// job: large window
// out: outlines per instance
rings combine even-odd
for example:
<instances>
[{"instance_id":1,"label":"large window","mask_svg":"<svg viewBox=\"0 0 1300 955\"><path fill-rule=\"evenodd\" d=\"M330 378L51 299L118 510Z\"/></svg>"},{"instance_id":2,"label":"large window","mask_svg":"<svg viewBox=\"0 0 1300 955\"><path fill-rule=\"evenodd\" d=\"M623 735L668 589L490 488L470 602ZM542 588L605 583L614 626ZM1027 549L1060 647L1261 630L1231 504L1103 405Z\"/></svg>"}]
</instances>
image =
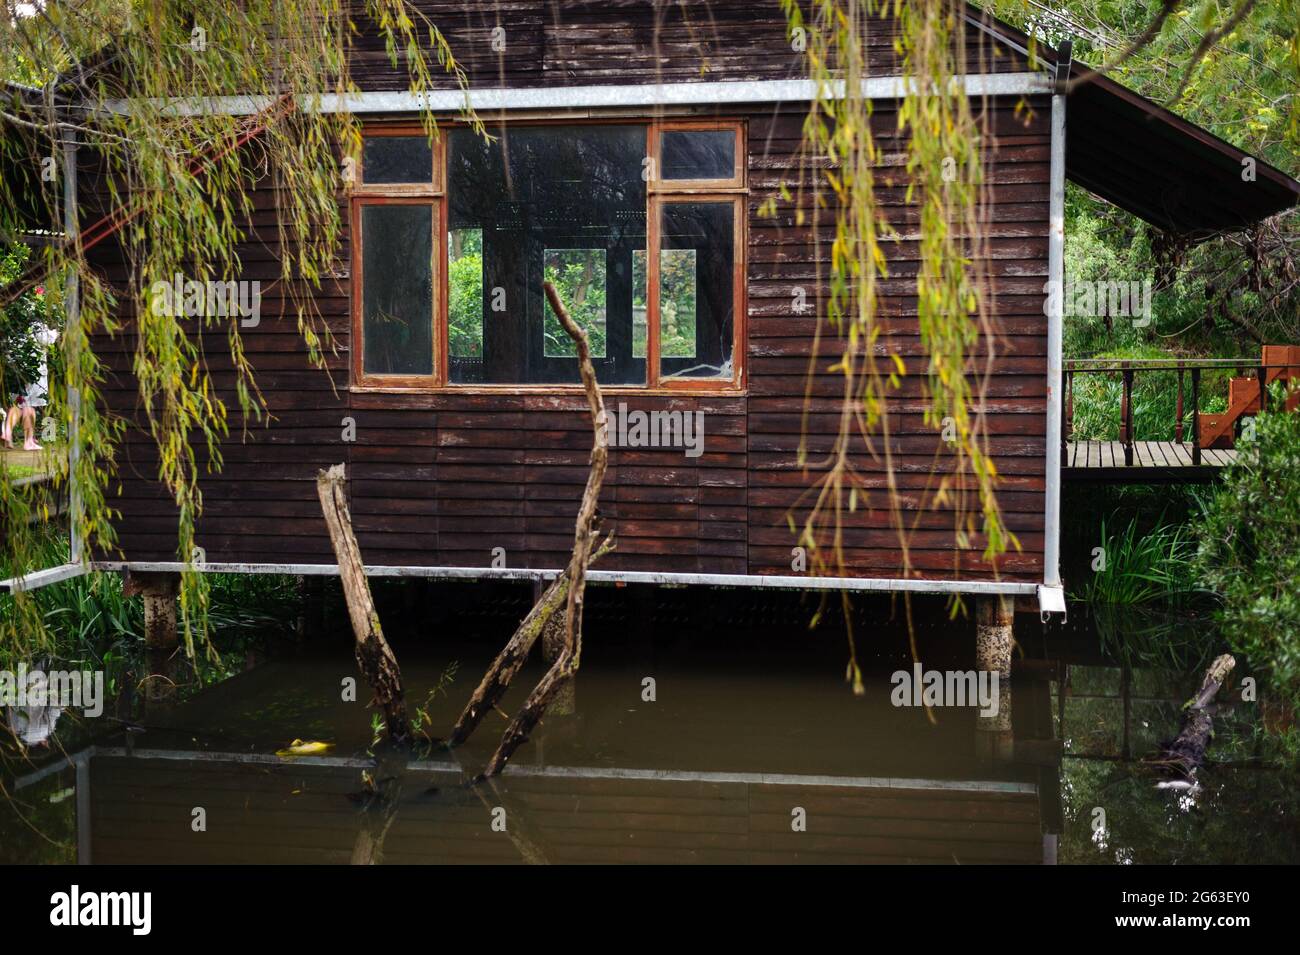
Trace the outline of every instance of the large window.
<instances>
[{"instance_id":1,"label":"large window","mask_svg":"<svg viewBox=\"0 0 1300 955\"><path fill-rule=\"evenodd\" d=\"M396 127L367 130L353 203L354 254L354 381L363 387L574 386L581 383L575 348L543 295L543 281L552 281L577 324L586 329L598 378L604 385L677 389L731 387L742 382L735 355L743 316L744 141L738 123L619 123L577 125L539 124L489 127L490 139L461 126L445 129L431 147L424 133Z\"/></svg>"}]
</instances>

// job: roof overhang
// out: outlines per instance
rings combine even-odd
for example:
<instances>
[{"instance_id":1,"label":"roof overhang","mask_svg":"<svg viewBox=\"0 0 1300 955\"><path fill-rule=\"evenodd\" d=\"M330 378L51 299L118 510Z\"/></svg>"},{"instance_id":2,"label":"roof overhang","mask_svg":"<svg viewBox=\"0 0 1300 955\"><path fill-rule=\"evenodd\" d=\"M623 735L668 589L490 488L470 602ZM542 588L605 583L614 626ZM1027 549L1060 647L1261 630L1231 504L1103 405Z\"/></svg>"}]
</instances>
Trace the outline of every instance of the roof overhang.
<instances>
[{"instance_id":1,"label":"roof overhang","mask_svg":"<svg viewBox=\"0 0 1300 955\"><path fill-rule=\"evenodd\" d=\"M1300 204L1300 183L1286 174L1084 64L1071 61L1068 71L1066 174L1070 180L1165 231L1195 239L1244 228ZM1016 50L1054 68L1058 66L1058 54L1008 24L974 7L966 21Z\"/></svg>"},{"instance_id":2,"label":"roof overhang","mask_svg":"<svg viewBox=\"0 0 1300 955\"><path fill-rule=\"evenodd\" d=\"M1067 97L1067 176L1073 181L1165 231L1194 238L1243 228L1295 206L1300 200L1300 182L1112 80L1076 63L1070 70L1071 80L1081 80Z\"/></svg>"}]
</instances>

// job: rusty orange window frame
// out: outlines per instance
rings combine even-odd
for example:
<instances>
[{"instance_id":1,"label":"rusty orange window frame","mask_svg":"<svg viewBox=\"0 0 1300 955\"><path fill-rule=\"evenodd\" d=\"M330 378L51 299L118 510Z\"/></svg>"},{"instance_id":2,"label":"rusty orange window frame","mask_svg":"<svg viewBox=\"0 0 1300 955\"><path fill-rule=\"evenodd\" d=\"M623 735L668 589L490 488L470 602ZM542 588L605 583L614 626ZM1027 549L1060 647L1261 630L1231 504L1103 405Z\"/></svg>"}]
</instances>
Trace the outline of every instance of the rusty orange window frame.
<instances>
[{"instance_id":1,"label":"rusty orange window frame","mask_svg":"<svg viewBox=\"0 0 1300 955\"><path fill-rule=\"evenodd\" d=\"M647 323L646 383L602 386L610 394L689 393L735 394L744 391L747 332L747 131L744 119L695 120L613 117L606 119L561 116L488 122L488 126L600 125L606 122L645 126L653 174L648 180L646 197ZM449 377L447 259L448 252L447 213L446 131L467 125L459 120L441 122L434 143L434 168L430 184L366 184L359 161L357 180L350 191L350 216L352 243L352 389L360 391L413 392L581 394L581 384L531 383L452 383ZM664 202L733 202L734 208L732 375L728 378L661 378L659 348L658 277L659 215ZM361 208L365 205L386 203L428 204L434 207L433 318L434 373L429 376L365 375L362 318ZM664 180L659 176L661 132L694 129L735 131L735 176L726 180ZM362 136L427 135L419 123L368 123Z\"/></svg>"}]
</instances>

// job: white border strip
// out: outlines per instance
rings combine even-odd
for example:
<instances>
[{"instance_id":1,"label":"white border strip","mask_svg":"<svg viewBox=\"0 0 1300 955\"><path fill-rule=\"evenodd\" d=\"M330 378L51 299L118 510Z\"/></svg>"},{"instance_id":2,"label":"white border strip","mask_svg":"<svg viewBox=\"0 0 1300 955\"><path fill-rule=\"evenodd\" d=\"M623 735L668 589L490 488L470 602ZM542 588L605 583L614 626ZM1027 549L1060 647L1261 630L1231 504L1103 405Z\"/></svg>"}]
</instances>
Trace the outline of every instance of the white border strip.
<instances>
[{"instance_id":1,"label":"white border strip","mask_svg":"<svg viewBox=\"0 0 1300 955\"><path fill-rule=\"evenodd\" d=\"M1030 582L787 576L589 570L586 578L593 583L619 583L801 590L828 590L936 593L961 593L977 595L1018 594L1037 595L1040 584ZM272 573L311 576L338 576L338 566L333 564L251 563L212 562L190 565L179 562L95 561L90 568L99 571L128 571L155 573L178 573L188 570L210 573ZM420 566L367 566L363 569L368 577L416 577L469 580L490 579L550 581L562 571L556 569Z\"/></svg>"},{"instance_id":2,"label":"white border strip","mask_svg":"<svg viewBox=\"0 0 1300 955\"><path fill-rule=\"evenodd\" d=\"M552 86L536 88L490 88L433 90L420 93L405 91L378 91L314 95L297 105L308 112L393 113L418 111L457 112L468 107L478 111L689 106L808 101L818 98L819 84L812 80L779 80L585 86ZM117 113L127 113L134 104L179 115L216 114L251 115L268 108L275 100L269 96L229 96L168 101L156 98L137 100L118 98L104 100L102 109ZM1051 93L1052 77L1043 71L964 75L959 81L967 96L1001 96ZM899 76L869 78L862 81L863 96L870 99L900 99L915 88L915 80ZM831 97L844 97L844 83L829 83Z\"/></svg>"}]
</instances>

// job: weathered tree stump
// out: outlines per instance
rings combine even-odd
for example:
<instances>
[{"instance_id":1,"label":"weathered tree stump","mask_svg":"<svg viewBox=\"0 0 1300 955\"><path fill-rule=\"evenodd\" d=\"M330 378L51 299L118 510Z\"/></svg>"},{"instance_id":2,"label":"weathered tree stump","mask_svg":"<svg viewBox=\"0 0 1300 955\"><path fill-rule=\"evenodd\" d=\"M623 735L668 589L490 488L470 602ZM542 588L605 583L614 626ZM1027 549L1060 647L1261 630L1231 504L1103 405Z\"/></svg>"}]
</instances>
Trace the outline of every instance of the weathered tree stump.
<instances>
[{"instance_id":1,"label":"weathered tree stump","mask_svg":"<svg viewBox=\"0 0 1300 955\"><path fill-rule=\"evenodd\" d=\"M526 662L536 642L554 618L555 612L566 603L569 586L569 571L567 567L545 590L490 666L462 712L448 739L450 745L461 745L470 737L485 715L493 709L504 695L513 679ZM590 556L593 562L614 547L612 540L607 538ZM554 662L548 653L547 662Z\"/></svg>"},{"instance_id":2,"label":"weathered tree stump","mask_svg":"<svg viewBox=\"0 0 1300 955\"><path fill-rule=\"evenodd\" d=\"M375 701L382 711L387 737L395 743L407 743L411 736L399 666L390 646L386 643L374 604L353 530L346 498L345 465L339 464L318 473L318 494L336 558L355 639L355 656L362 674L373 691Z\"/></svg>"}]
</instances>

